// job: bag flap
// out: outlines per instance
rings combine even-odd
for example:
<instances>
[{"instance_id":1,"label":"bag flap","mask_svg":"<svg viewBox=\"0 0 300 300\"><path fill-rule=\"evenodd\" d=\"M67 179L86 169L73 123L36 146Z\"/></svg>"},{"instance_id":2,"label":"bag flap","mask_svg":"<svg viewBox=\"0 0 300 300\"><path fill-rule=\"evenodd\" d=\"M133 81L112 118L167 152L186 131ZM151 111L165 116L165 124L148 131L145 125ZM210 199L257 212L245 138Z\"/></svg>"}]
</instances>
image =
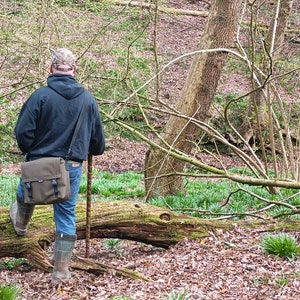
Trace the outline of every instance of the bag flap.
<instances>
[{"instance_id":1,"label":"bag flap","mask_svg":"<svg viewBox=\"0 0 300 300\"><path fill-rule=\"evenodd\" d=\"M22 163L21 165L22 181L25 182L39 181L48 180L54 178L61 178L61 170L60 168L61 164L65 164L64 160L62 158L58 157L45 157L47 158L43 158L27 162Z\"/></svg>"}]
</instances>

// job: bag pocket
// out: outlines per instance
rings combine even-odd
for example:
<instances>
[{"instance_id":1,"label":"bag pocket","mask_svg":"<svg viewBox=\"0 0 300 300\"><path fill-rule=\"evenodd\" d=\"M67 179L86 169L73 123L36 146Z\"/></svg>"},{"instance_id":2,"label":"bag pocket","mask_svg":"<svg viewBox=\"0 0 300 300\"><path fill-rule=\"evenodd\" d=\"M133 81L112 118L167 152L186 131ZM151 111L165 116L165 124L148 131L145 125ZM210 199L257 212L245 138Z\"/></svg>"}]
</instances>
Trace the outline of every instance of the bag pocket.
<instances>
[{"instance_id":1,"label":"bag pocket","mask_svg":"<svg viewBox=\"0 0 300 300\"><path fill-rule=\"evenodd\" d=\"M47 157L22 163L21 166L22 179L24 188L24 202L30 204L46 205L65 201L70 198L70 186L69 171L67 168L65 160L60 157Z\"/></svg>"}]
</instances>

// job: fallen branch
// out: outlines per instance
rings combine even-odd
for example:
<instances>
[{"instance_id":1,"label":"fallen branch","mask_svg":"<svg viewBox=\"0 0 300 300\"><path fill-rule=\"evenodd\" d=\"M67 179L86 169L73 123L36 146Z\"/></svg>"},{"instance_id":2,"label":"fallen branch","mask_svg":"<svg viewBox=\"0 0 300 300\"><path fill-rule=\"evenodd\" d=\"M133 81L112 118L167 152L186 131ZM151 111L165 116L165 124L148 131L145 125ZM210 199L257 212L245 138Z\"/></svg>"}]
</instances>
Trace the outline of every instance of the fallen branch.
<instances>
[{"instance_id":1,"label":"fallen branch","mask_svg":"<svg viewBox=\"0 0 300 300\"><path fill-rule=\"evenodd\" d=\"M129 277L133 279L140 279L146 281L151 281L150 279L139 273L135 271L126 268L122 268L122 269L106 265L96 261L89 258L89 259L77 256L76 256L74 261L71 263L71 267L75 269L81 270L92 273L96 275L102 275L106 273L107 273L118 276Z\"/></svg>"},{"instance_id":2,"label":"fallen branch","mask_svg":"<svg viewBox=\"0 0 300 300\"><path fill-rule=\"evenodd\" d=\"M166 7L162 6L158 6L157 9L159 12L167 14L176 15L194 16L207 17L209 13L210 12L202 10L200 11L195 10L179 9ZM116 5L120 5L134 7L139 7L143 8L152 9L154 10L156 8L155 4L143 2L126 0L110 0L111 3ZM263 23L257 23L256 26L257 27L261 30L267 31L269 26L269 24ZM293 34L299 34L300 30L296 28L288 28L286 33ZM250 23L244 21L241 23L245 26L249 26ZM299 41L295 40L294 43L299 43Z\"/></svg>"},{"instance_id":3,"label":"fallen branch","mask_svg":"<svg viewBox=\"0 0 300 300\"><path fill-rule=\"evenodd\" d=\"M161 6L158 6L157 8L159 12L175 15L183 15L198 16L207 17L208 15L208 11L201 11L189 10L181 9L169 8ZM154 9L156 8L155 4L142 2L135 1L115 0L110 0L111 3L118 5L124 5L128 6L145 8L150 9Z\"/></svg>"}]
</instances>

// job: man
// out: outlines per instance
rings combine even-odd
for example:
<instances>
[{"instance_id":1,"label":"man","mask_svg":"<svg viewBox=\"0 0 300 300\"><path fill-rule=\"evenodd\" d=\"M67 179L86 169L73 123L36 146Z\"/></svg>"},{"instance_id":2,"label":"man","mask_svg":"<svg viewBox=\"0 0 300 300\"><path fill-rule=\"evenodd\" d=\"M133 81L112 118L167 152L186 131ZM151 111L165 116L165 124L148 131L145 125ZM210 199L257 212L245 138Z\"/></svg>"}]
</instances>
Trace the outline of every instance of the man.
<instances>
[{"instance_id":1,"label":"man","mask_svg":"<svg viewBox=\"0 0 300 300\"><path fill-rule=\"evenodd\" d=\"M52 282L70 278L69 265L76 238L76 219L75 210L82 172L82 162L87 159L88 154L99 155L105 151L105 141L101 118L94 97L77 82L74 77L76 70L75 57L70 50L62 48L55 51L51 59L50 70L51 74L47 80L47 85L36 90L25 103L21 109L15 129L15 133L18 145L27 160L33 160L43 157L66 157L76 123L84 100L89 101L83 117L83 121L76 137L68 163L70 171L71 197L65 202L54 204L54 218L56 230L54 258L54 268L52 278ZM34 205L24 204L24 188L21 179L17 191L17 200L10 209L10 216L16 233L21 236L25 235L30 220L34 210Z\"/></svg>"}]
</instances>

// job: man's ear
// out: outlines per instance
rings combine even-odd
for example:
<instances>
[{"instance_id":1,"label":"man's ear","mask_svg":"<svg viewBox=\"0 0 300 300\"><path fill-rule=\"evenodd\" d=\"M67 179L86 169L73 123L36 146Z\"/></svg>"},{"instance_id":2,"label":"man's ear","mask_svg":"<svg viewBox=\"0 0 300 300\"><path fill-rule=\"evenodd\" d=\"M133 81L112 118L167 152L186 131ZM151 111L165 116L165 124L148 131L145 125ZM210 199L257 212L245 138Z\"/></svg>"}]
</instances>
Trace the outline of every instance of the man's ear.
<instances>
[{"instance_id":1,"label":"man's ear","mask_svg":"<svg viewBox=\"0 0 300 300\"><path fill-rule=\"evenodd\" d=\"M51 63L50 68L50 73L53 73L53 67Z\"/></svg>"},{"instance_id":2,"label":"man's ear","mask_svg":"<svg viewBox=\"0 0 300 300\"><path fill-rule=\"evenodd\" d=\"M77 70L77 67L75 65L73 68L73 74L75 74Z\"/></svg>"}]
</instances>

